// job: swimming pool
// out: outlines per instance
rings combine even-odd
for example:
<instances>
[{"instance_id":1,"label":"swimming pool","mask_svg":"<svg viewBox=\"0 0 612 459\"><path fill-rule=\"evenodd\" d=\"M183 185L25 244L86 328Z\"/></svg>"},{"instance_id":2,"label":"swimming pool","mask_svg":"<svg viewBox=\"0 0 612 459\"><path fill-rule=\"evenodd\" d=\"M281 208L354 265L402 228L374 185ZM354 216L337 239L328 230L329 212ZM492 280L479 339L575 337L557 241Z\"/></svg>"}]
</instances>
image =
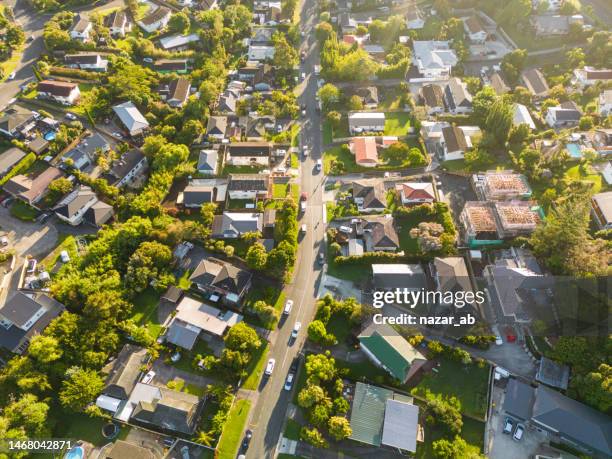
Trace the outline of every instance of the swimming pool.
<instances>
[{"instance_id":1,"label":"swimming pool","mask_svg":"<svg viewBox=\"0 0 612 459\"><path fill-rule=\"evenodd\" d=\"M82 447L80 446L75 446L67 452L64 458L67 459L83 459L84 455L84 451Z\"/></svg>"},{"instance_id":2,"label":"swimming pool","mask_svg":"<svg viewBox=\"0 0 612 459\"><path fill-rule=\"evenodd\" d=\"M566 145L566 149L567 149L571 157L575 159L578 159L582 157L582 153L580 145L572 143L570 143Z\"/></svg>"},{"instance_id":3,"label":"swimming pool","mask_svg":"<svg viewBox=\"0 0 612 459\"><path fill-rule=\"evenodd\" d=\"M56 138L56 134L55 131L49 131L45 133L44 136L43 136L45 140L50 141L54 140Z\"/></svg>"}]
</instances>

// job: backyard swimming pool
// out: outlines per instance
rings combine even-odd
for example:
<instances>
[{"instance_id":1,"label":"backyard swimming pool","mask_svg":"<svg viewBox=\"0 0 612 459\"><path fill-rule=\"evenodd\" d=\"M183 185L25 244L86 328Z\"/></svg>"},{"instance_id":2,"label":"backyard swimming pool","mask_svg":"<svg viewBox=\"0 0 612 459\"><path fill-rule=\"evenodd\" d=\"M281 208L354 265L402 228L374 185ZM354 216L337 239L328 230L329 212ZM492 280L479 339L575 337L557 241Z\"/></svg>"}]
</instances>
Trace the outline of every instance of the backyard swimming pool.
<instances>
[{"instance_id":1,"label":"backyard swimming pool","mask_svg":"<svg viewBox=\"0 0 612 459\"><path fill-rule=\"evenodd\" d=\"M82 447L80 446L75 446L66 453L65 458L66 459L83 459L84 455L84 451Z\"/></svg>"},{"instance_id":2,"label":"backyard swimming pool","mask_svg":"<svg viewBox=\"0 0 612 459\"><path fill-rule=\"evenodd\" d=\"M582 158L582 153L580 145L572 143L566 145L566 149L567 149L569 153L571 158L578 159Z\"/></svg>"},{"instance_id":3,"label":"backyard swimming pool","mask_svg":"<svg viewBox=\"0 0 612 459\"><path fill-rule=\"evenodd\" d=\"M56 132L54 131L48 131L43 136L45 140L50 141L54 140L56 137Z\"/></svg>"}]
</instances>

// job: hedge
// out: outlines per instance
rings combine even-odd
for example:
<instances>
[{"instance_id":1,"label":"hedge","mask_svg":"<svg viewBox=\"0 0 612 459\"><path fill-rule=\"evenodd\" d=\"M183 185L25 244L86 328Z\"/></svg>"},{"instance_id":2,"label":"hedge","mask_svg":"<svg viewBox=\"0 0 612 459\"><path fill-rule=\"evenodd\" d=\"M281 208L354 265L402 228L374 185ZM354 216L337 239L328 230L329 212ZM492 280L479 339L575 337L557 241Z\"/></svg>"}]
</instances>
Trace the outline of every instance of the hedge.
<instances>
[{"instance_id":1,"label":"hedge","mask_svg":"<svg viewBox=\"0 0 612 459\"><path fill-rule=\"evenodd\" d=\"M4 185L5 183L13 177L20 174L24 172L35 162L37 157L34 153L28 153L9 173L0 179L0 186Z\"/></svg>"},{"instance_id":2,"label":"hedge","mask_svg":"<svg viewBox=\"0 0 612 459\"><path fill-rule=\"evenodd\" d=\"M71 78L75 78L79 79L86 80L100 81L102 75L98 72L94 72L77 69L62 67L51 67L49 70L49 74L57 76L61 76Z\"/></svg>"}]
</instances>

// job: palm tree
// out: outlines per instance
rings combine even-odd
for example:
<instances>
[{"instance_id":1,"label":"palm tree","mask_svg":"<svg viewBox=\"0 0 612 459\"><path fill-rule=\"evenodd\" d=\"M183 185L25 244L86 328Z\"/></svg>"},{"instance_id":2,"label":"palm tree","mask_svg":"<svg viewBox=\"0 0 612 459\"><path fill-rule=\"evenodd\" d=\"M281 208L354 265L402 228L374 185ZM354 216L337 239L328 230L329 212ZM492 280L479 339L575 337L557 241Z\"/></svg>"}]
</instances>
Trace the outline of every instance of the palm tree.
<instances>
[{"instance_id":1,"label":"palm tree","mask_svg":"<svg viewBox=\"0 0 612 459\"><path fill-rule=\"evenodd\" d=\"M210 432L200 431L199 431L195 440L198 443L202 444L206 446L211 446L212 443L214 439Z\"/></svg>"}]
</instances>

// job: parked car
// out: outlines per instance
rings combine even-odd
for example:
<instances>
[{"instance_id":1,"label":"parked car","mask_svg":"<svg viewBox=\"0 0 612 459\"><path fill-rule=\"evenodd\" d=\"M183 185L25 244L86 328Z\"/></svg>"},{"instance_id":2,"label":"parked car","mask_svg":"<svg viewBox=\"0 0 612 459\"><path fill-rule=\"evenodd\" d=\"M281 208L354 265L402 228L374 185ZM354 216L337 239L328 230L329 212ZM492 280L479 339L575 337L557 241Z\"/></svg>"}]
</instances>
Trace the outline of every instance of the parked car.
<instances>
[{"instance_id":1,"label":"parked car","mask_svg":"<svg viewBox=\"0 0 612 459\"><path fill-rule=\"evenodd\" d=\"M296 322L291 333L291 337L295 339L296 339L299 333L299 331L301 328L301 322Z\"/></svg>"},{"instance_id":2,"label":"parked car","mask_svg":"<svg viewBox=\"0 0 612 459\"><path fill-rule=\"evenodd\" d=\"M7 197L0 203L3 207L8 208L10 204L14 201L14 198L12 197Z\"/></svg>"},{"instance_id":3,"label":"parked car","mask_svg":"<svg viewBox=\"0 0 612 459\"><path fill-rule=\"evenodd\" d=\"M273 372L275 365L275 360L274 358L270 358L266 366L265 373L266 375L270 376Z\"/></svg>"},{"instance_id":4,"label":"parked car","mask_svg":"<svg viewBox=\"0 0 612 459\"><path fill-rule=\"evenodd\" d=\"M308 155L308 147L305 146L303 149L303 156L305 159Z\"/></svg>"},{"instance_id":5,"label":"parked car","mask_svg":"<svg viewBox=\"0 0 612 459\"><path fill-rule=\"evenodd\" d=\"M152 58L146 57L144 59L143 57L143 62L148 63L152 63L155 61Z\"/></svg>"},{"instance_id":6,"label":"parked car","mask_svg":"<svg viewBox=\"0 0 612 459\"><path fill-rule=\"evenodd\" d=\"M70 261L70 257L67 251L65 250L64 250L60 252L60 258L63 263L67 263Z\"/></svg>"},{"instance_id":7,"label":"parked car","mask_svg":"<svg viewBox=\"0 0 612 459\"><path fill-rule=\"evenodd\" d=\"M35 273L37 265L37 260L35 259L30 259L28 262L26 272L29 274Z\"/></svg>"},{"instance_id":8,"label":"parked car","mask_svg":"<svg viewBox=\"0 0 612 459\"><path fill-rule=\"evenodd\" d=\"M351 234L352 233L352 229L350 226L342 225L338 227L338 229L339 231L347 234Z\"/></svg>"},{"instance_id":9,"label":"parked car","mask_svg":"<svg viewBox=\"0 0 612 459\"><path fill-rule=\"evenodd\" d=\"M9 242L8 238L6 236L2 236L1 238L0 236L0 244L3 246L7 246Z\"/></svg>"},{"instance_id":10,"label":"parked car","mask_svg":"<svg viewBox=\"0 0 612 459\"><path fill-rule=\"evenodd\" d=\"M307 226L306 224L302 224L301 227L301 231L304 235L307 231Z\"/></svg>"},{"instance_id":11,"label":"parked car","mask_svg":"<svg viewBox=\"0 0 612 459\"><path fill-rule=\"evenodd\" d=\"M522 438L524 433L524 427L522 424L518 424L514 433L513 438L516 441L521 441Z\"/></svg>"},{"instance_id":12,"label":"parked car","mask_svg":"<svg viewBox=\"0 0 612 459\"><path fill-rule=\"evenodd\" d=\"M169 447L171 447L174 443L175 439L174 438L170 438L166 437L168 438L164 438L163 442L164 446Z\"/></svg>"},{"instance_id":13,"label":"parked car","mask_svg":"<svg viewBox=\"0 0 612 459\"><path fill-rule=\"evenodd\" d=\"M317 159L316 164L316 169L317 171L321 171L322 169L322 161L321 159Z\"/></svg>"},{"instance_id":14,"label":"parked car","mask_svg":"<svg viewBox=\"0 0 612 459\"><path fill-rule=\"evenodd\" d=\"M16 76L16 72L12 72L12 74L11 72L7 78L9 80L14 80Z\"/></svg>"},{"instance_id":15,"label":"parked car","mask_svg":"<svg viewBox=\"0 0 612 459\"><path fill-rule=\"evenodd\" d=\"M299 357L295 357L292 362L290 367L290 371L296 374L299 367Z\"/></svg>"},{"instance_id":16,"label":"parked car","mask_svg":"<svg viewBox=\"0 0 612 459\"><path fill-rule=\"evenodd\" d=\"M147 384L151 382L155 376L156 374L155 372L151 370L143 377L141 382L145 384Z\"/></svg>"},{"instance_id":17,"label":"parked car","mask_svg":"<svg viewBox=\"0 0 612 459\"><path fill-rule=\"evenodd\" d=\"M171 361L175 363L179 361L181 359L181 355L180 352L176 351L171 357Z\"/></svg>"},{"instance_id":18,"label":"parked car","mask_svg":"<svg viewBox=\"0 0 612 459\"><path fill-rule=\"evenodd\" d=\"M283 314L287 315L290 314L293 304L293 300L289 299L288 299L285 304L285 306L283 310Z\"/></svg>"},{"instance_id":19,"label":"parked car","mask_svg":"<svg viewBox=\"0 0 612 459\"><path fill-rule=\"evenodd\" d=\"M123 137L123 135L119 132L114 132L113 131L112 136L118 139L122 139Z\"/></svg>"},{"instance_id":20,"label":"parked car","mask_svg":"<svg viewBox=\"0 0 612 459\"><path fill-rule=\"evenodd\" d=\"M243 439L241 446L241 451L244 452L247 450L253 435L251 430L247 429L245 433L245 437Z\"/></svg>"},{"instance_id":21,"label":"parked car","mask_svg":"<svg viewBox=\"0 0 612 459\"><path fill-rule=\"evenodd\" d=\"M295 377L294 373L290 372L287 377L284 387L284 390L289 391L292 389L292 386L294 378Z\"/></svg>"},{"instance_id":22,"label":"parked car","mask_svg":"<svg viewBox=\"0 0 612 459\"><path fill-rule=\"evenodd\" d=\"M37 219L37 222L42 224L43 223L47 221L52 215L52 213L47 212L49 213L44 213L40 215Z\"/></svg>"},{"instance_id":23,"label":"parked car","mask_svg":"<svg viewBox=\"0 0 612 459\"><path fill-rule=\"evenodd\" d=\"M77 120L77 116L75 114L68 112L65 114L65 118L72 121Z\"/></svg>"},{"instance_id":24,"label":"parked car","mask_svg":"<svg viewBox=\"0 0 612 459\"><path fill-rule=\"evenodd\" d=\"M505 418L503 432L505 434L510 434L513 432L514 426L513 420L509 418Z\"/></svg>"},{"instance_id":25,"label":"parked car","mask_svg":"<svg viewBox=\"0 0 612 459\"><path fill-rule=\"evenodd\" d=\"M318 261L320 265L323 265L325 262L325 257L323 253L321 251L318 256Z\"/></svg>"}]
</instances>

